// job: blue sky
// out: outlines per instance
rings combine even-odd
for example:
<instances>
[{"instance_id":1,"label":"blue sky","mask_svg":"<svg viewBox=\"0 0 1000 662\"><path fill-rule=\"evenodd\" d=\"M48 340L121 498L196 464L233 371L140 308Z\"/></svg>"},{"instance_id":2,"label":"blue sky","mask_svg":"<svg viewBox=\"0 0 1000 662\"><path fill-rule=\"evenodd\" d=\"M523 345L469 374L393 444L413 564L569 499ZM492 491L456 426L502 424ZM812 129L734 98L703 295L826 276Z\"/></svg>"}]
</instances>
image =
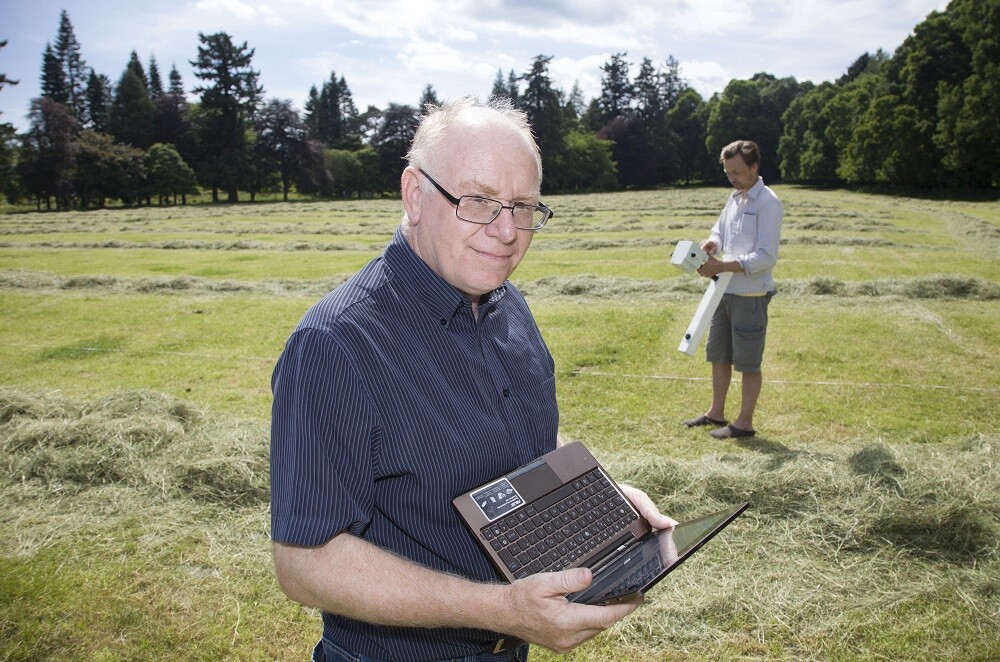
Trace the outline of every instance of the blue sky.
<instances>
[{"instance_id":1,"label":"blue sky","mask_svg":"<svg viewBox=\"0 0 1000 662\"><path fill-rule=\"evenodd\" d=\"M0 71L21 84L0 89L0 119L24 130L30 99L38 96L42 56L46 43L54 43L61 9L67 9L86 64L116 83L134 49L145 66L153 55L164 78L175 64L188 91L196 84L188 61L197 55L198 35L223 31L256 50L253 61L268 98L290 99L300 109L312 85L320 86L333 71L345 78L360 111L371 104L383 108L390 102L416 105L425 86L431 83L441 100L465 94L488 96L497 71L523 73L537 54L553 56L549 71L555 85L568 93L577 82L587 100L600 94L601 65L614 53L625 52L636 67L645 56L660 64L672 55L680 62L682 75L706 98L733 79L745 79L760 71L817 83L838 78L859 55L882 48L892 53L929 12L946 8L945 0L576 0L0 0L0 39L10 42L0 53Z\"/></svg>"}]
</instances>

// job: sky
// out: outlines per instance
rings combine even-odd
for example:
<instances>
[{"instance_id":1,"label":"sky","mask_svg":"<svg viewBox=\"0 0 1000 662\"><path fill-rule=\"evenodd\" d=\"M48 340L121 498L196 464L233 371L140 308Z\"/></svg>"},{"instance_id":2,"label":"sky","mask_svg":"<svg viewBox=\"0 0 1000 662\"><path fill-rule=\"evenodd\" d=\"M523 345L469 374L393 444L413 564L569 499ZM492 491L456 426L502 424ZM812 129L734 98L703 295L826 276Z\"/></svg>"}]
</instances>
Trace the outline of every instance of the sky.
<instances>
[{"instance_id":1,"label":"sky","mask_svg":"<svg viewBox=\"0 0 1000 662\"><path fill-rule=\"evenodd\" d=\"M55 44L61 9L67 11L87 66L117 82L134 50L145 67L154 56L165 85L171 66L176 66L188 91L198 84L189 62L197 56L199 34L228 33L235 43L254 49L252 64L268 98L290 99L300 111L312 85L320 88L333 72L344 77L358 109L395 103L416 106L429 83L441 101L464 95L488 96L498 71L525 73L537 55L553 56L548 69L554 86L568 93L578 84L586 102L600 95L602 66L614 53L626 53L634 74L645 57L660 66L672 55L680 64L681 76L706 99L734 79L747 79L760 72L817 83L837 80L860 55L883 49L891 54L930 12L947 8L947 0L533 0L85 0L0 0L0 39L9 42L0 52L0 72L20 84L0 89L0 120L25 131L30 100L39 96L42 57L46 44Z\"/></svg>"}]
</instances>

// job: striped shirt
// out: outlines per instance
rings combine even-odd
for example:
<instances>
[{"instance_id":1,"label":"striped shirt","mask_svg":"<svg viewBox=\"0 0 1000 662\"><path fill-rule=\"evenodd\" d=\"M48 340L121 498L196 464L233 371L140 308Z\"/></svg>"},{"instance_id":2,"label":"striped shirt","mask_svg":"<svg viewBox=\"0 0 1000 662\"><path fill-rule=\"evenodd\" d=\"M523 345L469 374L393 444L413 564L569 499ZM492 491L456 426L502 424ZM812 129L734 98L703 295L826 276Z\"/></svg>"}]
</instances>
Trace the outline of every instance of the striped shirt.
<instances>
[{"instance_id":1,"label":"striped shirt","mask_svg":"<svg viewBox=\"0 0 1000 662\"><path fill-rule=\"evenodd\" d=\"M727 294L748 295L763 294L775 290L772 272L778 257L783 209L782 203L771 189L764 185L761 177L744 196L738 191L733 191L711 232L710 239L715 241L727 258L739 260L743 271L734 273L726 292Z\"/></svg>"},{"instance_id":2,"label":"striped shirt","mask_svg":"<svg viewBox=\"0 0 1000 662\"><path fill-rule=\"evenodd\" d=\"M521 293L509 281L483 299L474 318L469 300L437 275L414 253L399 230L383 254L312 307L292 333L274 370L271 445L271 535L275 541L316 547L345 531L433 569L482 581L498 581L498 575L450 504L454 497L555 448L558 423L553 361ZM473 629L422 629L378 626L324 613L324 635L351 651L382 659L414 660L459 657L474 653L502 635Z\"/></svg>"}]
</instances>

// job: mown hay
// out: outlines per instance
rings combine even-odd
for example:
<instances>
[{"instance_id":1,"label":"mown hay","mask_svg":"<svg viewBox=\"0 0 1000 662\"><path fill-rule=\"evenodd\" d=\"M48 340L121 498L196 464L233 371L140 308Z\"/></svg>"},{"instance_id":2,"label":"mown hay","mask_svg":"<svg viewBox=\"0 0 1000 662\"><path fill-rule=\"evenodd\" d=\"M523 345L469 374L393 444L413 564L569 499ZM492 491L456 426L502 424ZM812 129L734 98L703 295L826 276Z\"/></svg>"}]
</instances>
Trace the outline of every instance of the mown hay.
<instances>
[{"instance_id":1,"label":"mown hay","mask_svg":"<svg viewBox=\"0 0 1000 662\"><path fill-rule=\"evenodd\" d=\"M855 627L882 617L900 619L899 611L929 605L951 605L957 594L974 606L972 628L990 633L1000 609L1000 485L995 476L1000 456L996 440L979 437L968 441L930 446L872 444L856 452L835 448L799 450L761 439L744 445L752 454L709 456L686 462L623 454L600 458L610 471L651 494L664 512L682 520L746 499L752 503L748 512L647 596L647 605L617 628L624 648L636 637L644 637L647 647L661 640L665 650L741 649L754 658L768 658L766 640L784 637L783 659L829 659L848 651L865 658L864 652L855 650ZM788 641L822 642L821 648L796 648Z\"/></svg>"},{"instance_id":2,"label":"mown hay","mask_svg":"<svg viewBox=\"0 0 1000 662\"><path fill-rule=\"evenodd\" d=\"M203 414L189 404L164 393L142 390L124 390L90 401L75 403L55 397L10 390L0 391L0 443L8 479L15 482L36 480L52 488L72 493L110 484L144 488L160 495L180 495L197 500L239 506L264 503L267 499L267 438L260 426L245 423L223 426L205 421Z\"/></svg>"}]
</instances>

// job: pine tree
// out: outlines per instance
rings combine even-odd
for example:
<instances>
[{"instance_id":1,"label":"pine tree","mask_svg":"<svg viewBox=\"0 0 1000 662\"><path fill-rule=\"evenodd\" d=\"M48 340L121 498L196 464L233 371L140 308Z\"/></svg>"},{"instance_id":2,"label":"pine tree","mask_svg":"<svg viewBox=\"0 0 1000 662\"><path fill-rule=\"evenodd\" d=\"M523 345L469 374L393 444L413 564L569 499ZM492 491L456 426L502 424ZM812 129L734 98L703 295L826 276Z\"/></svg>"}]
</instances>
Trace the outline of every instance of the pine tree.
<instances>
[{"instance_id":1,"label":"pine tree","mask_svg":"<svg viewBox=\"0 0 1000 662\"><path fill-rule=\"evenodd\" d=\"M675 107L681 94L687 87L687 83L680 73L680 65L677 59L671 54L665 62L665 66L661 69L659 74L660 86L660 95L666 111Z\"/></svg>"},{"instance_id":2,"label":"pine tree","mask_svg":"<svg viewBox=\"0 0 1000 662\"><path fill-rule=\"evenodd\" d=\"M113 97L110 80L102 74L98 74L91 68L86 91L86 117L85 126L99 132L105 133L109 132L109 122L111 101Z\"/></svg>"},{"instance_id":3,"label":"pine tree","mask_svg":"<svg viewBox=\"0 0 1000 662\"><path fill-rule=\"evenodd\" d=\"M185 93L181 76L176 67L176 65L172 65L169 77L170 84L169 89L169 94L181 97L185 97Z\"/></svg>"},{"instance_id":4,"label":"pine tree","mask_svg":"<svg viewBox=\"0 0 1000 662\"><path fill-rule=\"evenodd\" d=\"M153 143L153 106L148 94L145 81L140 78L134 68L127 67L116 88L109 119L109 128L116 139L121 142L145 150Z\"/></svg>"},{"instance_id":5,"label":"pine tree","mask_svg":"<svg viewBox=\"0 0 1000 662\"><path fill-rule=\"evenodd\" d=\"M164 93L162 81L156 61L155 56L151 55L150 58L148 72L148 83L147 87L151 98L153 101Z\"/></svg>"},{"instance_id":6,"label":"pine tree","mask_svg":"<svg viewBox=\"0 0 1000 662\"><path fill-rule=\"evenodd\" d=\"M636 108L641 119L646 123L654 122L658 119L662 120L665 109L665 101L661 95L662 90L660 84L660 72L655 69L651 59L647 57L643 59L633 85Z\"/></svg>"},{"instance_id":7,"label":"pine tree","mask_svg":"<svg viewBox=\"0 0 1000 662\"><path fill-rule=\"evenodd\" d=\"M561 93L553 87L548 72L548 66L553 56L538 55L534 58L531 69L524 75L525 89L517 104L527 115L537 140L542 155L546 185L557 189L561 181L557 166L560 162L565 148L565 119Z\"/></svg>"},{"instance_id":8,"label":"pine tree","mask_svg":"<svg viewBox=\"0 0 1000 662\"><path fill-rule=\"evenodd\" d=\"M418 104L418 108L422 114L426 114L428 107L435 107L440 105L440 101L432 85L431 84L427 84L424 89Z\"/></svg>"},{"instance_id":9,"label":"pine tree","mask_svg":"<svg viewBox=\"0 0 1000 662\"><path fill-rule=\"evenodd\" d=\"M337 82L340 101L340 114L343 124L342 137L340 148L345 149L360 149L361 145L360 130L360 117L351 92L344 77L342 75Z\"/></svg>"},{"instance_id":10,"label":"pine tree","mask_svg":"<svg viewBox=\"0 0 1000 662\"><path fill-rule=\"evenodd\" d=\"M132 71L142 83L148 94L149 84L145 70L139 59L138 55L135 50L131 51L129 60L126 66L126 71Z\"/></svg>"},{"instance_id":11,"label":"pine tree","mask_svg":"<svg viewBox=\"0 0 1000 662\"><path fill-rule=\"evenodd\" d=\"M626 58L627 53L623 52L612 55L610 60L603 65L602 88L599 104L602 112L602 120L606 123L625 115L629 109L635 92L634 88L629 78L629 63Z\"/></svg>"},{"instance_id":12,"label":"pine tree","mask_svg":"<svg viewBox=\"0 0 1000 662\"><path fill-rule=\"evenodd\" d=\"M58 57L52 47L47 42L43 55L41 82L41 97L49 99L58 103L67 104L68 98L66 78Z\"/></svg>"},{"instance_id":13,"label":"pine tree","mask_svg":"<svg viewBox=\"0 0 1000 662\"><path fill-rule=\"evenodd\" d=\"M86 108L86 88L89 75L89 69L82 57L80 45L76 38L67 10L62 10L55 45L54 53L59 62L65 83L66 103L75 117L79 120L85 116Z\"/></svg>"},{"instance_id":14,"label":"pine tree","mask_svg":"<svg viewBox=\"0 0 1000 662\"><path fill-rule=\"evenodd\" d=\"M316 86L312 85L310 89L305 103L303 112L304 122L309 132L312 139L321 140L318 122L319 92Z\"/></svg>"},{"instance_id":15,"label":"pine tree","mask_svg":"<svg viewBox=\"0 0 1000 662\"><path fill-rule=\"evenodd\" d=\"M195 156L194 142L191 128L190 107L185 94L181 76L174 64L169 75L169 89L153 101L153 121L154 133L153 142L171 145L177 150L185 161L190 163Z\"/></svg>"},{"instance_id":16,"label":"pine tree","mask_svg":"<svg viewBox=\"0 0 1000 662\"><path fill-rule=\"evenodd\" d=\"M258 82L259 73L251 67L254 49L249 49L246 42L238 46L234 44L230 35L221 32L210 35L199 34L198 58L191 62L197 78L206 84L195 87L194 92L201 95L200 124L201 154L198 170L201 180L213 190L213 201L217 200L219 188L226 190L229 202L238 202L238 192L244 172L248 171L250 156L246 134L263 94L263 89Z\"/></svg>"},{"instance_id":17,"label":"pine tree","mask_svg":"<svg viewBox=\"0 0 1000 662\"><path fill-rule=\"evenodd\" d=\"M13 164L14 150L12 143L16 130L12 124L5 122L0 122L0 192L13 197L15 192ZM18 85L19 81L8 78L6 74L0 72L0 90L7 85ZM7 46L8 40L0 40L0 50Z\"/></svg>"}]
</instances>

